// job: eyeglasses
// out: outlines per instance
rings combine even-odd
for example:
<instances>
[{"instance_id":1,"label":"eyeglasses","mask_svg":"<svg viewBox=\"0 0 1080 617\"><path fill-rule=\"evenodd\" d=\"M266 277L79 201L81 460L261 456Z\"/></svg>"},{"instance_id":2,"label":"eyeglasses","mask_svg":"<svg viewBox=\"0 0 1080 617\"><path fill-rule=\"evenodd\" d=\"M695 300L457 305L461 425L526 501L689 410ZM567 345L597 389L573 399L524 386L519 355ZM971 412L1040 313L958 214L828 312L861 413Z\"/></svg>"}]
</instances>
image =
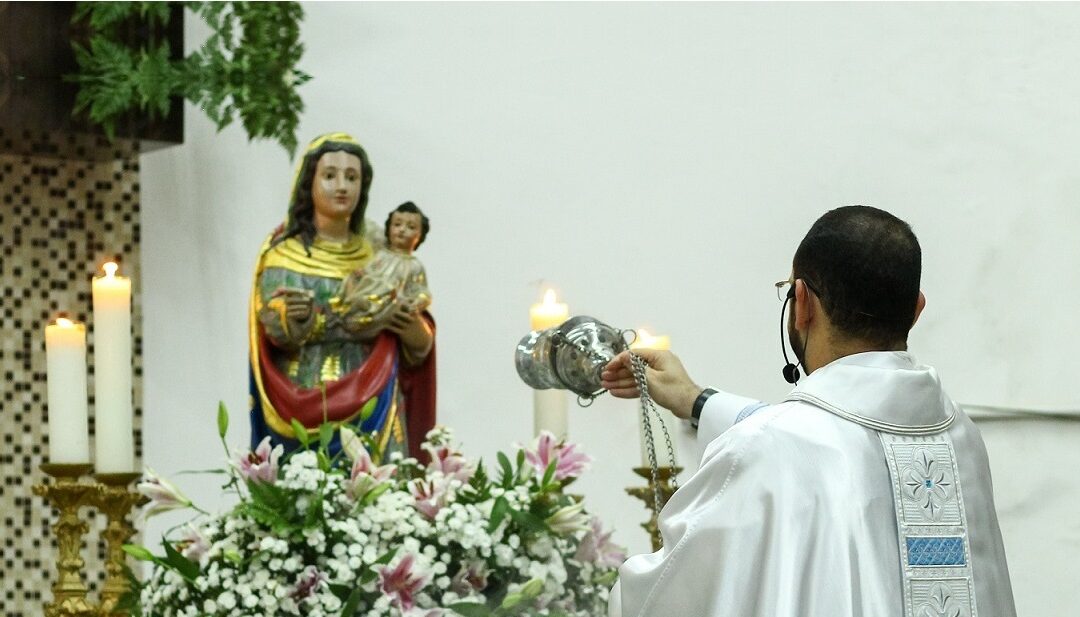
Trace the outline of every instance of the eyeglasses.
<instances>
[{"instance_id":1,"label":"eyeglasses","mask_svg":"<svg viewBox=\"0 0 1080 617\"><path fill-rule=\"evenodd\" d=\"M783 302L794 297L794 280L784 280L775 283L774 286L776 289L777 296L780 301ZM815 286L805 279L802 279L805 285L812 291L820 297L820 294Z\"/></svg>"},{"instance_id":2,"label":"eyeglasses","mask_svg":"<svg viewBox=\"0 0 1080 617\"><path fill-rule=\"evenodd\" d=\"M776 293L779 300L783 302L791 297L794 291L793 281L789 280L783 280L775 283Z\"/></svg>"}]
</instances>

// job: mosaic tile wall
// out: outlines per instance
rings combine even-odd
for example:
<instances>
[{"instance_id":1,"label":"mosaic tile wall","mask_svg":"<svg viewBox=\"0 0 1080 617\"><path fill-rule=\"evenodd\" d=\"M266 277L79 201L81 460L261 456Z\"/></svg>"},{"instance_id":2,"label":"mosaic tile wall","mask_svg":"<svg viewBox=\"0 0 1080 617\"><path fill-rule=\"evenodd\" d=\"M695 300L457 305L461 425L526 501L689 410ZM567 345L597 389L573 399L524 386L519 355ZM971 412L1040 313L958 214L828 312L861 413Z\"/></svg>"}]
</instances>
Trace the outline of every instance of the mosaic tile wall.
<instances>
[{"instance_id":1,"label":"mosaic tile wall","mask_svg":"<svg viewBox=\"0 0 1080 617\"><path fill-rule=\"evenodd\" d=\"M51 597L56 545L50 528L55 516L42 498L33 495L30 488L44 479L38 468L47 456L47 415L44 325L62 310L91 327L91 278L103 260L120 256L122 273L133 279L134 381L136 456L141 461L141 326L139 260L139 156L135 143L77 142L69 137L0 133L0 157L0 376L0 548L0 617L19 617L42 614L42 604ZM82 551L91 575L87 582L94 590L103 578L103 517L92 522ZM91 412L90 432L93 436L93 377L89 379ZM87 361L92 365L92 333Z\"/></svg>"}]
</instances>

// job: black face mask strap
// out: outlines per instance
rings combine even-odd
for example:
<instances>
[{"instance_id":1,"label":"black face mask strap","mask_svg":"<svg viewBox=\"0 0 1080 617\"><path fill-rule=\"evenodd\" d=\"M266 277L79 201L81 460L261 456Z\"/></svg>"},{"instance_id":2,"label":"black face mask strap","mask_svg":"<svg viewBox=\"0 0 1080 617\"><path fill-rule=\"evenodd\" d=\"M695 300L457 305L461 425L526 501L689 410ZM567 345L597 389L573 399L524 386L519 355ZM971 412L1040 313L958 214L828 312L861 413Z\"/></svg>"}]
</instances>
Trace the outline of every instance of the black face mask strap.
<instances>
[{"instance_id":1,"label":"black face mask strap","mask_svg":"<svg viewBox=\"0 0 1080 617\"><path fill-rule=\"evenodd\" d=\"M782 352L786 363L782 370L782 374L786 382L790 384L796 385L801 375L796 364L790 363L789 359L786 353L785 332L785 318L786 308L789 302L793 300L795 292L795 288L793 283L782 306L780 326L780 339Z\"/></svg>"}]
</instances>

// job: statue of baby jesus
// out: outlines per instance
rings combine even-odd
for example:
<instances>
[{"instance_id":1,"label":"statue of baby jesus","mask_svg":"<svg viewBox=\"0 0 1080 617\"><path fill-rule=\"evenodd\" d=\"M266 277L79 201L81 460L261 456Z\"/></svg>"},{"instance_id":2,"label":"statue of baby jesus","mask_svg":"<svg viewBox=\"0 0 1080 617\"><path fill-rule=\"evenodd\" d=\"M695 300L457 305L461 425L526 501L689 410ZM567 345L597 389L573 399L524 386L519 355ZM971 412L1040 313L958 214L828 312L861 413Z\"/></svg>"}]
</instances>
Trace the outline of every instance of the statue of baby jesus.
<instances>
[{"instance_id":1,"label":"statue of baby jesus","mask_svg":"<svg viewBox=\"0 0 1080 617\"><path fill-rule=\"evenodd\" d=\"M405 202L389 214L384 231L386 244L366 266L349 274L343 281L339 296L342 303L348 307L353 328L376 333L390 325L391 318L400 306L412 313L422 312L432 303L423 264L412 254L426 237L430 227L429 220L413 202Z\"/></svg>"}]
</instances>

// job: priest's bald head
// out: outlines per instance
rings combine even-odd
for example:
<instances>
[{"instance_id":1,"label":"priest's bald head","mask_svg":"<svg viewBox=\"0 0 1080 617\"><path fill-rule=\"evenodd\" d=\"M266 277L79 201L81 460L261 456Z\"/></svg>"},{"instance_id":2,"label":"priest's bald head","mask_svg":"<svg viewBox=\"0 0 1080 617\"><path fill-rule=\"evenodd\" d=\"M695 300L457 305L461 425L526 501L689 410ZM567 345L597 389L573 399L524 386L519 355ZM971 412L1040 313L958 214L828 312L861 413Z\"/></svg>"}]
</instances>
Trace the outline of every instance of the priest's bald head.
<instances>
[{"instance_id":1,"label":"priest's bald head","mask_svg":"<svg viewBox=\"0 0 1080 617\"><path fill-rule=\"evenodd\" d=\"M830 211L817 220L800 243L793 260L793 304L788 325L793 349L808 372L839 357L863 351L906 349L908 333L925 305L925 299L920 291L921 249L910 225L889 213L869 206L847 206Z\"/></svg>"}]
</instances>

